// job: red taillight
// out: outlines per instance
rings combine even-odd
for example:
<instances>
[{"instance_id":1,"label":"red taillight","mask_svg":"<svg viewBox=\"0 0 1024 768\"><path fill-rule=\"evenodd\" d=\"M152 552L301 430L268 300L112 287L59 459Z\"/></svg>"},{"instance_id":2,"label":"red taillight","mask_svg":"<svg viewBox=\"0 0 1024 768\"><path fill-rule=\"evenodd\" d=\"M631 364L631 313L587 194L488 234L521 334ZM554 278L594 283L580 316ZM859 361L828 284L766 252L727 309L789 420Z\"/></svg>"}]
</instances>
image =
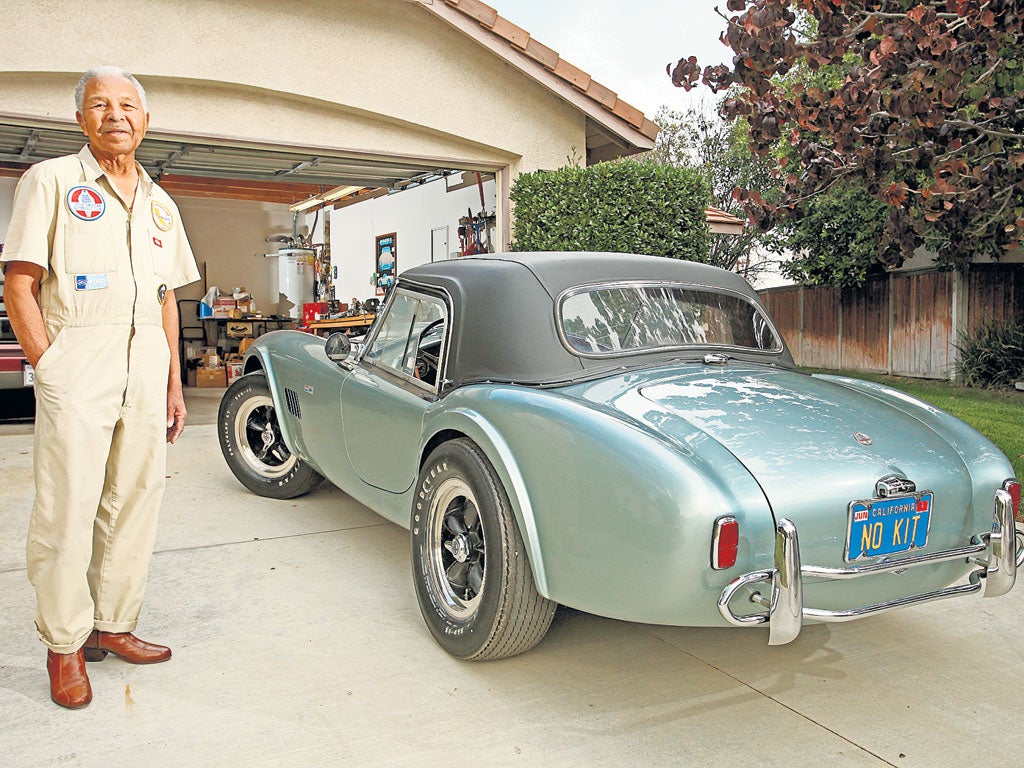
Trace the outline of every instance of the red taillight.
<instances>
[{"instance_id":1,"label":"red taillight","mask_svg":"<svg viewBox=\"0 0 1024 768\"><path fill-rule=\"evenodd\" d=\"M729 568L736 564L739 538L739 525L735 517L728 516L717 519L714 525L711 558L712 568L720 570Z\"/></svg>"},{"instance_id":2,"label":"red taillight","mask_svg":"<svg viewBox=\"0 0 1024 768\"><path fill-rule=\"evenodd\" d=\"M1022 487L1021 483L1014 479L1004 481L1003 488L1010 496L1012 500L1014 514L1014 518L1019 521L1024 522L1024 519L1021 515L1021 503Z\"/></svg>"}]
</instances>

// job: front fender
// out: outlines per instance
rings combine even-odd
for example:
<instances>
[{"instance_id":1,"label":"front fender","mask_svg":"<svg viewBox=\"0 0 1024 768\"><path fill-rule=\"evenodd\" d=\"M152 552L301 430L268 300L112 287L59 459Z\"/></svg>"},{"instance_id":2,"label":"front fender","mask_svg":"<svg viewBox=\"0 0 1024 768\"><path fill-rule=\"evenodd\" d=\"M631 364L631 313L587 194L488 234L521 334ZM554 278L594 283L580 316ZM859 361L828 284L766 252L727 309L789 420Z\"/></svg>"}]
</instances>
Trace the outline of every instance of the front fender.
<instances>
[{"instance_id":1,"label":"front fender","mask_svg":"<svg viewBox=\"0 0 1024 768\"><path fill-rule=\"evenodd\" d=\"M283 441L291 453L307 459L291 417L281 393L281 387L273 356L265 341L272 335L295 332L279 331L260 337L247 351L243 359L243 375L260 371L266 376Z\"/></svg>"}]
</instances>

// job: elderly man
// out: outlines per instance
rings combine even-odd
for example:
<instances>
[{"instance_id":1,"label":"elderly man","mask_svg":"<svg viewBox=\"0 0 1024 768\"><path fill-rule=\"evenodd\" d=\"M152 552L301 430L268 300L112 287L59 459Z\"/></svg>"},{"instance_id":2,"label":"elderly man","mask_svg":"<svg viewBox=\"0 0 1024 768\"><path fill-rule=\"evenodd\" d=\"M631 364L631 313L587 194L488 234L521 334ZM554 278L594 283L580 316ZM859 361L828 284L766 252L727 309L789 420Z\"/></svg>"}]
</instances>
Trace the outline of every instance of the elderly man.
<instances>
[{"instance_id":1,"label":"elderly man","mask_svg":"<svg viewBox=\"0 0 1024 768\"><path fill-rule=\"evenodd\" d=\"M131 663L154 663L170 659L171 649L139 640L133 635L141 607L165 478L166 446L181 434L186 416L177 354L178 322L174 290L200 277L175 204L134 159L150 121L143 87L131 74L111 66L86 72L76 90L76 118L89 142L78 154L41 162L28 170L18 184L5 249L5 301L14 331L35 371L37 409L34 447L35 495L27 546L28 576L37 593L36 630L48 650L47 665L53 702L70 709L87 705L92 695L84 661L100 661L110 652Z\"/></svg>"}]
</instances>

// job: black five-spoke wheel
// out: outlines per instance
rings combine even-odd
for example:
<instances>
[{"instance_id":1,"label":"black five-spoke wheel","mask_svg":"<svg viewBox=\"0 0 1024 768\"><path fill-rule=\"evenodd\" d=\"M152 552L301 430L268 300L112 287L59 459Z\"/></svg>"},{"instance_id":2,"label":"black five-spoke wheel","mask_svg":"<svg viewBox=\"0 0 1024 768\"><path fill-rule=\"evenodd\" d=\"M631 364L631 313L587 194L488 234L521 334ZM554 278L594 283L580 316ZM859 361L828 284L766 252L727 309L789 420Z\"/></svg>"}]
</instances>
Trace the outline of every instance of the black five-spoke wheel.
<instances>
[{"instance_id":1,"label":"black five-spoke wheel","mask_svg":"<svg viewBox=\"0 0 1024 768\"><path fill-rule=\"evenodd\" d=\"M523 540L507 496L491 464L478 446L465 438L444 443L431 454L421 472L413 506L411 526L415 588L422 613L433 636L444 649L460 658L480 660L502 658L527 651L544 638L557 606L537 593Z\"/></svg>"},{"instance_id":2,"label":"black five-spoke wheel","mask_svg":"<svg viewBox=\"0 0 1024 768\"><path fill-rule=\"evenodd\" d=\"M319 474L292 454L283 439L274 404L266 378L262 373L257 372L241 377L226 391L219 410L219 438L223 455L234 475L249 489L260 495L282 499L299 496L315 488L323 480Z\"/></svg>"},{"instance_id":3,"label":"black five-spoke wheel","mask_svg":"<svg viewBox=\"0 0 1024 768\"><path fill-rule=\"evenodd\" d=\"M453 618L463 618L477 608L484 585L486 559L483 532L479 511L471 490L461 479L452 477L446 480L438 489L428 515L431 561L431 578L443 596L442 606Z\"/></svg>"}]
</instances>

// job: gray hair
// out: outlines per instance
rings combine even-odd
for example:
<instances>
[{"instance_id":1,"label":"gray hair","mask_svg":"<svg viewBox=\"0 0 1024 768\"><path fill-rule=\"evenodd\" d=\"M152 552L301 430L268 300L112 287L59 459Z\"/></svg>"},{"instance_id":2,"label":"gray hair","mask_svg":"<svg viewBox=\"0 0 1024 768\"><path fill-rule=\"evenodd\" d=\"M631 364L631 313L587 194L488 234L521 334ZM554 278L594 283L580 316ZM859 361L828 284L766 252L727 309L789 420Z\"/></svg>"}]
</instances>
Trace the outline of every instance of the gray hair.
<instances>
[{"instance_id":1,"label":"gray hair","mask_svg":"<svg viewBox=\"0 0 1024 768\"><path fill-rule=\"evenodd\" d=\"M135 86L141 99L143 110L148 112L148 107L145 89L135 76L120 67L104 65L90 69L82 76L77 85L74 94L77 112L82 112L86 84L93 79L111 77L123 78Z\"/></svg>"}]
</instances>

